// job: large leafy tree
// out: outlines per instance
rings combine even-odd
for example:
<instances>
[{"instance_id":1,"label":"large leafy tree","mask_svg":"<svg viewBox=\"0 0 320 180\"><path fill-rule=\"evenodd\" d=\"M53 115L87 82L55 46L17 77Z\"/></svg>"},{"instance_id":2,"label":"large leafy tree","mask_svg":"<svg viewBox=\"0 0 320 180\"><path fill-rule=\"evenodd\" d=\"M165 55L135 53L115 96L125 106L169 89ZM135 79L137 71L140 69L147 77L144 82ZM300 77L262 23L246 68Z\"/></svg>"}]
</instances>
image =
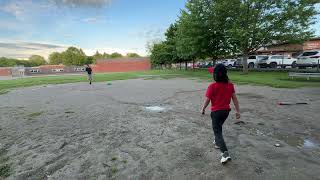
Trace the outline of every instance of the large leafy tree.
<instances>
[{"instance_id":1,"label":"large leafy tree","mask_svg":"<svg viewBox=\"0 0 320 180\"><path fill-rule=\"evenodd\" d=\"M206 54L207 46L208 48L207 40L208 36L206 22L204 15L205 13L205 0L189 0L186 4L186 9L181 11L181 14L178 21L178 26L176 34L177 38L176 39L176 44L177 54L180 58L192 60L198 57L202 57Z\"/></svg>"},{"instance_id":2,"label":"large leafy tree","mask_svg":"<svg viewBox=\"0 0 320 180\"><path fill-rule=\"evenodd\" d=\"M86 62L86 56L82 49L78 49L74 47L69 47L66 51L62 52L61 55L62 61L64 65L84 65Z\"/></svg>"},{"instance_id":3,"label":"large leafy tree","mask_svg":"<svg viewBox=\"0 0 320 180\"><path fill-rule=\"evenodd\" d=\"M38 66L46 64L46 62L44 58L45 57L43 57L39 55L33 55L29 57L29 61L31 66Z\"/></svg>"},{"instance_id":4,"label":"large leafy tree","mask_svg":"<svg viewBox=\"0 0 320 180\"><path fill-rule=\"evenodd\" d=\"M178 56L177 51L177 38L178 22L171 24L169 28L167 30L165 34L166 40L165 38L166 51L168 55L168 59L166 60L168 64L176 63L180 63L183 62L183 59Z\"/></svg>"},{"instance_id":5,"label":"large leafy tree","mask_svg":"<svg viewBox=\"0 0 320 180\"><path fill-rule=\"evenodd\" d=\"M314 23L313 18L317 13L314 4L318 1L312 0L237 0L218 0L217 4L222 8L228 9L230 12L221 14L228 19L228 29L226 33L229 38L229 41L234 43L234 47L236 47L239 52L243 54L244 58L243 64L244 72L247 73L247 62L248 54L252 53L261 47L269 45L273 43L286 42L300 42L312 36L313 32L310 31L310 25Z\"/></svg>"},{"instance_id":6,"label":"large leafy tree","mask_svg":"<svg viewBox=\"0 0 320 180\"><path fill-rule=\"evenodd\" d=\"M171 56L169 52L168 53L167 44L164 42L158 42L160 43L156 43L152 46L150 51L151 53L150 59L152 64L155 65L163 65L168 64L168 60L170 57Z\"/></svg>"},{"instance_id":7,"label":"large leafy tree","mask_svg":"<svg viewBox=\"0 0 320 180\"><path fill-rule=\"evenodd\" d=\"M64 63L62 61L62 59L61 54L58 52L54 52L50 54L49 57L49 64L56 65Z\"/></svg>"}]
</instances>

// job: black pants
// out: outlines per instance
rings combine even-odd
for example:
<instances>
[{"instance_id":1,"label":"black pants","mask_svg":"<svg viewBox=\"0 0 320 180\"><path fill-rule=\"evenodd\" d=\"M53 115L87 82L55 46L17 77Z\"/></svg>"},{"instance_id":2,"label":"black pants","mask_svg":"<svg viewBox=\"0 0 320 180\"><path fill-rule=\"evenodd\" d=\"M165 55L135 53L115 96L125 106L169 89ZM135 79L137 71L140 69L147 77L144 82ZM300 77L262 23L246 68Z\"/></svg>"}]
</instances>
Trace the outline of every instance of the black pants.
<instances>
[{"instance_id":1,"label":"black pants","mask_svg":"<svg viewBox=\"0 0 320 180\"><path fill-rule=\"evenodd\" d=\"M228 151L222 134L222 125L223 125L225 121L228 117L230 110L220 110L212 112L211 113L213 132L214 131L216 145L219 146L222 153L226 151Z\"/></svg>"}]
</instances>

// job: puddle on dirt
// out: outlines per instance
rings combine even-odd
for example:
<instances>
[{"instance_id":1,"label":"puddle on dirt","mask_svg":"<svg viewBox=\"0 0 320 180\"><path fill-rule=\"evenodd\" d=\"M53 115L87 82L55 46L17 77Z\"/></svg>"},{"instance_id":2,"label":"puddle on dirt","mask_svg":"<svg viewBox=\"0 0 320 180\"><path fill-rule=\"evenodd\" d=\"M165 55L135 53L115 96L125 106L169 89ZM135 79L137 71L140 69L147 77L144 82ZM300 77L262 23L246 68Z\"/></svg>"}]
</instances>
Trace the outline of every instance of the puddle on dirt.
<instances>
[{"instance_id":1,"label":"puddle on dirt","mask_svg":"<svg viewBox=\"0 0 320 180\"><path fill-rule=\"evenodd\" d=\"M155 112L162 112L166 110L166 108L158 106L149 106L144 108L148 111Z\"/></svg>"},{"instance_id":2,"label":"puddle on dirt","mask_svg":"<svg viewBox=\"0 0 320 180\"><path fill-rule=\"evenodd\" d=\"M316 146L312 141L305 139L304 142L303 147L308 148L314 148Z\"/></svg>"},{"instance_id":3,"label":"puddle on dirt","mask_svg":"<svg viewBox=\"0 0 320 180\"><path fill-rule=\"evenodd\" d=\"M289 135L283 135L277 134L273 136L275 137L275 138L283 141L289 145L291 146L298 147L308 148L312 148L316 147L316 144L310 140L308 139L304 139L300 137Z\"/></svg>"}]
</instances>

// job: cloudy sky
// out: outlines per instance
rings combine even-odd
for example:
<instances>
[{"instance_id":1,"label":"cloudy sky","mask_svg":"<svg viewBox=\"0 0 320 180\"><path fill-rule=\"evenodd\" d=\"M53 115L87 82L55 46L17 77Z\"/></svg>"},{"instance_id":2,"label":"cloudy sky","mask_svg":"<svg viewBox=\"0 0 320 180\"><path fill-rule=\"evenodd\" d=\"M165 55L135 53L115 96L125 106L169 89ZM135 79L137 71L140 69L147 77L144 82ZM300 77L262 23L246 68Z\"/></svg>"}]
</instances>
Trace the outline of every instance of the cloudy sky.
<instances>
[{"instance_id":1,"label":"cloudy sky","mask_svg":"<svg viewBox=\"0 0 320 180\"><path fill-rule=\"evenodd\" d=\"M147 42L157 39L162 38L164 32L170 23L174 22L180 11L184 6L185 0L0 0L0 56L22 58L26 58L33 54L40 54L47 57L50 52L55 51L62 51L68 46L74 46L83 48L88 55L92 55L95 51L111 53L116 51L124 54L128 52L136 52L145 56Z\"/></svg>"},{"instance_id":2,"label":"cloudy sky","mask_svg":"<svg viewBox=\"0 0 320 180\"><path fill-rule=\"evenodd\" d=\"M20 58L27 58L32 54L38 54L47 57L52 51L62 51L69 46L74 46L83 48L87 55L92 55L95 51L111 53L116 51L124 54L128 52L136 52L142 55L146 55L146 44L153 40L163 38L163 34L170 23L174 22L178 15L186 0L0 0L0 56ZM318 23L312 28L317 29L316 33L320 37L320 19Z\"/></svg>"}]
</instances>

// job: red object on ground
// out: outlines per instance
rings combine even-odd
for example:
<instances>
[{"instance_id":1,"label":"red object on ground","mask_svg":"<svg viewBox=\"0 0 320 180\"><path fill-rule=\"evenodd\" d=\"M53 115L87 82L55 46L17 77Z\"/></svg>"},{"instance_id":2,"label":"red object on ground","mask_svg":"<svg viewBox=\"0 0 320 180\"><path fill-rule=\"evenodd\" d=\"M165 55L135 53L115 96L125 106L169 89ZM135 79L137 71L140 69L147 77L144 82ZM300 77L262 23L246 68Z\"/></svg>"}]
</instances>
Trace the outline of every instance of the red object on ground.
<instances>
[{"instance_id":1,"label":"red object on ground","mask_svg":"<svg viewBox=\"0 0 320 180\"><path fill-rule=\"evenodd\" d=\"M208 67L208 72L211 74L215 73L214 72L214 67L210 67L209 69Z\"/></svg>"},{"instance_id":2,"label":"red object on ground","mask_svg":"<svg viewBox=\"0 0 320 180\"><path fill-rule=\"evenodd\" d=\"M206 92L205 96L211 100L211 111L224 110L230 110L230 104L233 93L235 93L234 85L231 83L214 83L210 84Z\"/></svg>"}]
</instances>

